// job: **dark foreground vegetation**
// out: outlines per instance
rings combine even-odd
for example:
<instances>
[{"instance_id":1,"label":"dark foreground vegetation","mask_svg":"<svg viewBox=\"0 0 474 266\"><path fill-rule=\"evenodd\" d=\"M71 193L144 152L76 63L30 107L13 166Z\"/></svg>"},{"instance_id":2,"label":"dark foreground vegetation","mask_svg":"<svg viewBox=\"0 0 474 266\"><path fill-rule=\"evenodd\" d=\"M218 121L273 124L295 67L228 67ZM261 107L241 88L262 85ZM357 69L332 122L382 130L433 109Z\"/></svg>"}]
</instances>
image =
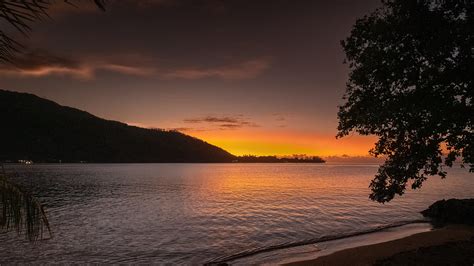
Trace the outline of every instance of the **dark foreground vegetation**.
<instances>
[{"instance_id":1,"label":"dark foreground vegetation","mask_svg":"<svg viewBox=\"0 0 474 266\"><path fill-rule=\"evenodd\" d=\"M174 131L167 131L155 129L146 129L127 125L119 122L102 119L81 110L63 106L51 101L29 94L0 90L0 113L2 124L0 132L1 147L0 154L0 161L7 161L30 160L36 162L85 162L102 163L167 162L232 162L236 157L222 149L190 136Z\"/></svg>"}]
</instances>

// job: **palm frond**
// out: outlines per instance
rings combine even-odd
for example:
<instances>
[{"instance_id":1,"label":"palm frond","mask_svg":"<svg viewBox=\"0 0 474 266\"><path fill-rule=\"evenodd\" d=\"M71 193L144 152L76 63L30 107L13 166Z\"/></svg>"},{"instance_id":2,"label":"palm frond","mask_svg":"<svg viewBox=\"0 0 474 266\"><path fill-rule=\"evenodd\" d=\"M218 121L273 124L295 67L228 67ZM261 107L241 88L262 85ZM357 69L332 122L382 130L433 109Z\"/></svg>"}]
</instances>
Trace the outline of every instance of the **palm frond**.
<instances>
[{"instance_id":1,"label":"palm frond","mask_svg":"<svg viewBox=\"0 0 474 266\"><path fill-rule=\"evenodd\" d=\"M56 1L52 0L0 0L0 19L3 19L17 31L26 36L27 36L31 30L30 24L32 23L49 17L47 12L50 7ZM8 62L11 63L15 53L18 53L24 47L7 34L4 30L0 29L0 63ZM105 11L106 0L92 0L99 9ZM66 3L73 5L74 0L62 0Z\"/></svg>"},{"instance_id":2,"label":"palm frond","mask_svg":"<svg viewBox=\"0 0 474 266\"><path fill-rule=\"evenodd\" d=\"M47 231L49 238L51 235L51 229L43 207L39 201L36 198L16 184L9 180L4 172L0 174L0 230L5 231L15 231L20 235L24 235L28 240L33 241L44 238L44 235Z\"/></svg>"}]
</instances>

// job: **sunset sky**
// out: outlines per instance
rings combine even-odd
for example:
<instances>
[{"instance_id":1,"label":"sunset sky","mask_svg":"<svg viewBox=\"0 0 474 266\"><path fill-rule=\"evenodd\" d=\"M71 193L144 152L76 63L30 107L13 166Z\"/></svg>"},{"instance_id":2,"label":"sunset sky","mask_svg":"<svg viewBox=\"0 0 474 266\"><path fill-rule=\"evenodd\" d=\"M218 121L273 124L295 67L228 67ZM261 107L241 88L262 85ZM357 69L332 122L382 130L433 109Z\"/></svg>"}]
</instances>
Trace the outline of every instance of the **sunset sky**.
<instances>
[{"instance_id":1,"label":"sunset sky","mask_svg":"<svg viewBox=\"0 0 474 266\"><path fill-rule=\"evenodd\" d=\"M51 10L51 18L31 26L33 30L28 39L17 36L29 49L17 62L16 69L10 65L0 66L0 88L10 90L32 93L68 106L76 107L103 118L115 120L138 126L178 130L219 146L234 154L279 155L304 154L325 156L346 154L353 156L367 155L376 138L353 135L336 141L337 125L337 106L342 103L349 66L343 64L344 56L339 42L347 36L356 19L373 10L379 5L379 0L345 1L277 0L273 1L237 0L158 0L152 1L110 0L104 13L88 3L78 1L79 8L60 3Z\"/></svg>"}]
</instances>

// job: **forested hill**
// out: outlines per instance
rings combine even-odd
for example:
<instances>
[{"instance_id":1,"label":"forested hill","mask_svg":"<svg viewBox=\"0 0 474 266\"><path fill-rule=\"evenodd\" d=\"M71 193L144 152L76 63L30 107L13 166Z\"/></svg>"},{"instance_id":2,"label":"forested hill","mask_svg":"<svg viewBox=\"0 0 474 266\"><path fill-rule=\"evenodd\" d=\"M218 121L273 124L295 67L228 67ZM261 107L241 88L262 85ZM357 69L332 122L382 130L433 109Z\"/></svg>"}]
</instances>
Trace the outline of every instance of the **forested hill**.
<instances>
[{"instance_id":1,"label":"forested hill","mask_svg":"<svg viewBox=\"0 0 474 266\"><path fill-rule=\"evenodd\" d=\"M235 159L233 155L220 148L190 136L178 132L139 128L115 121L105 120L83 111L58 104L31 94L0 90L0 114L1 118L0 141L0 161L15 160L31 160L35 162L102 162L106 163L113 162L133 163L137 162L231 162Z\"/></svg>"}]
</instances>

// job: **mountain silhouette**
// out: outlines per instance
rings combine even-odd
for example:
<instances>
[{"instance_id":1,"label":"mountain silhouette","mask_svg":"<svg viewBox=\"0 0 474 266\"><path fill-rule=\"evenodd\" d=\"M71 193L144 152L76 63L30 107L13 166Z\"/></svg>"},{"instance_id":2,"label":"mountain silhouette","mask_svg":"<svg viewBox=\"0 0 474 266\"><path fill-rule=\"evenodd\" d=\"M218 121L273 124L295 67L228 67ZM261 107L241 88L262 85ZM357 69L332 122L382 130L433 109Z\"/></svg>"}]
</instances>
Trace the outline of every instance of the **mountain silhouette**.
<instances>
[{"instance_id":1,"label":"mountain silhouette","mask_svg":"<svg viewBox=\"0 0 474 266\"><path fill-rule=\"evenodd\" d=\"M232 162L237 157L224 150L199 139L174 131L141 128L114 121L102 119L84 111L60 105L52 101L41 98L31 94L0 90L0 110L2 126L0 132L1 145L0 150L0 161L31 160L35 162L78 162L101 163L171 163Z\"/></svg>"}]
</instances>

